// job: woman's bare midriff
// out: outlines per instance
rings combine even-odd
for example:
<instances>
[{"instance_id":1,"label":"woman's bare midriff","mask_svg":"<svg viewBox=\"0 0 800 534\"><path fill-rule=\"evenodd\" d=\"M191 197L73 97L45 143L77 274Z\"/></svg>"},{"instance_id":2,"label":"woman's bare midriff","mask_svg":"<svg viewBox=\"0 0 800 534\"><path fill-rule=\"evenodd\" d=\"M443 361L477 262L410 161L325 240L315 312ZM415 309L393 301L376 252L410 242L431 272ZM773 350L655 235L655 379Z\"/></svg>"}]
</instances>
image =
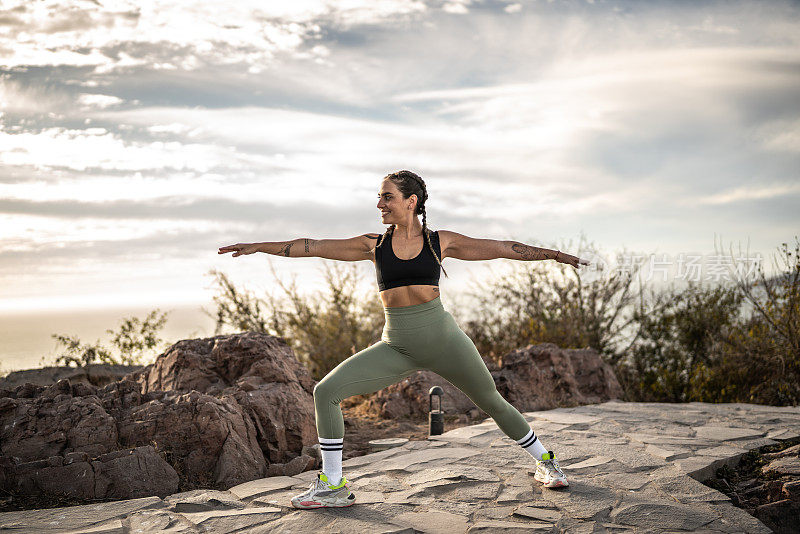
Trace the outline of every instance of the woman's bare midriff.
<instances>
[{"instance_id":1,"label":"woman's bare midriff","mask_svg":"<svg viewBox=\"0 0 800 534\"><path fill-rule=\"evenodd\" d=\"M440 295L439 286L429 285L410 285L387 289L379 292L384 307L402 307L425 303L431 301ZM413 252L400 249L400 254L410 256L415 252L419 254L418 250ZM375 265L375 256L373 250L370 259Z\"/></svg>"},{"instance_id":2,"label":"woman's bare midriff","mask_svg":"<svg viewBox=\"0 0 800 534\"><path fill-rule=\"evenodd\" d=\"M431 285L409 285L384 290L379 293L384 307L402 307L425 303L440 296L439 287Z\"/></svg>"}]
</instances>

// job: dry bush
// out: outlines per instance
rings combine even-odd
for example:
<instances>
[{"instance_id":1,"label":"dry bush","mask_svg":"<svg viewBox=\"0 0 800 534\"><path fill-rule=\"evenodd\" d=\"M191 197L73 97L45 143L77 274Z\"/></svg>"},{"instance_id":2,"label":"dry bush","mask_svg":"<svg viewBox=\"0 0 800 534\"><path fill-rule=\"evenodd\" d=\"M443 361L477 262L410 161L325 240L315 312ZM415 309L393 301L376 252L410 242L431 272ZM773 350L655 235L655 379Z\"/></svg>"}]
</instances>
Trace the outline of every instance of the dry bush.
<instances>
[{"instance_id":1,"label":"dry bush","mask_svg":"<svg viewBox=\"0 0 800 534\"><path fill-rule=\"evenodd\" d=\"M511 274L490 277L489 282L479 283L469 294L477 303L473 311L477 318L463 321L463 328L483 356L497 363L505 353L530 344L550 342L564 348L581 348L590 347L600 352L605 361L615 366L627 354L632 342L630 333L635 330L632 313L632 306L640 291L632 284L640 266L632 265L630 271L622 269L611 271L600 261L602 269L590 279L571 266L553 262L534 261L530 262L515 262ZM594 244L586 245L582 240L574 254L583 258L600 257ZM563 250L576 250L568 244L559 248Z\"/></svg>"},{"instance_id":2,"label":"dry bush","mask_svg":"<svg viewBox=\"0 0 800 534\"><path fill-rule=\"evenodd\" d=\"M641 299L634 313L634 320L638 326L638 335L629 355L617 367L616 371L629 399L642 401L681 402L701 400L697 386L699 368L710 366L716 356L715 347L725 328L735 323L742 298L733 287L705 287L691 282L686 289L677 290L673 287L658 293L651 292L650 300Z\"/></svg>"},{"instance_id":3,"label":"dry bush","mask_svg":"<svg viewBox=\"0 0 800 534\"><path fill-rule=\"evenodd\" d=\"M698 369L698 393L703 400L715 402L751 402L778 405L797 405L800 401L800 241L795 235L795 249L790 251L787 243L782 243L778 253L773 259L778 274L767 279L760 264L757 269L757 279L754 283L743 277L736 277L736 288L743 296L748 306L743 318L726 329L715 348L715 358Z\"/></svg>"},{"instance_id":4,"label":"dry bush","mask_svg":"<svg viewBox=\"0 0 800 534\"><path fill-rule=\"evenodd\" d=\"M216 320L215 335L227 328L235 332L258 331L281 337L291 346L297 358L309 371L314 379L319 380L343 360L379 340L382 332L384 316L382 305L375 295L357 291L359 280L357 266L353 264L345 266L323 262L328 293L307 298L299 293L294 278L289 286L280 281L269 263L277 284L286 295L282 300L268 294L263 300L249 291L236 289L224 273L212 270L219 287L219 294L213 298L217 306L215 314L204 311Z\"/></svg>"},{"instance_id":5,"label":"dry bush","mask_svg":"<svg viewBox=\"0 0 800 534\"><path fill-rule=\"evenodd\" d=\"M617 365L617 373L630 400L657 401L749 402L777 405L797 405L800 400L800 247L799 241L793 253L784 242L776 264L778 274L767 279L761 265L757 265L755 281L731 268L732 282L710 286L690 284L688 289L663 291L637 306L635 319L639 327L638 338L628 358Z\"/></svg>"}]
</instances>

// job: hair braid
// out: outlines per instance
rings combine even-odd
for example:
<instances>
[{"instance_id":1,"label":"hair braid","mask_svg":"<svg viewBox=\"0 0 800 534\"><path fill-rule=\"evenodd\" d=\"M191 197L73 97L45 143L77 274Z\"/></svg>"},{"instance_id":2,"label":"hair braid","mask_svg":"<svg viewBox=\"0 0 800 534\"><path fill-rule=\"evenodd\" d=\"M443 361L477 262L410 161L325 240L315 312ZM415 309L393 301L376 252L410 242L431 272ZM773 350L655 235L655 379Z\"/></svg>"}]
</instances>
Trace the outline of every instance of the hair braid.
<instances>
[{"instance_id":1,"label":"hair braid","mask_svg":"<svg viewBox=\"0 0 800 534\"><path fill-rule=\"evenodd\" d=\"M391 224L387 229L381 237L378 243L375 248L379 248L382 244L386 236L394 229L395 225Z\"/></svg>"}]
</instances>

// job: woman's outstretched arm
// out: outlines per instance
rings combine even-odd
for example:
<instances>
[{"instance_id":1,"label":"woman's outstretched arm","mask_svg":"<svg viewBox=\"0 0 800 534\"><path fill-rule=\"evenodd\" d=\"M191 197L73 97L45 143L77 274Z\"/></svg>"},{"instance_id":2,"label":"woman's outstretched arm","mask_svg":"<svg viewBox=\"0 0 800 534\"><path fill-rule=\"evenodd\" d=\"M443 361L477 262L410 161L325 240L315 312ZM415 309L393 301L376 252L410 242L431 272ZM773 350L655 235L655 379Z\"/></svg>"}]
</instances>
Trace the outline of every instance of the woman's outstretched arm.
<instances>
[{"instance_id":1,"label":"woman's outstretched arm","mask_svg":"<svg viewBox=\"0 0 800 534\"><path fill-rule=\"evenodd\" d=\"M462 234L441 230L440 235L445 235L448 243L444 256L473 261L505 258L529 261L553 259L561 263L569 264L577 268L582 265L588 265L589 262L561 251L527 245L516 241L505 241L490 239L478 239L469 237Z\"/></svg>"},{"instance_id":2,"label":"woman's outstretched arm","mask_svg":"<svg viewBox=\"0 0 800 534\"><path fill-rule=\"evenodd\" d=\"M355 261L371 259L370 252L372 245L376 239L380 237L379 234L365 234L347 239L318 239L300 238L288 241L251 243L242 243L221 247L218 253L233 252L233 257L260 252L287 257L317 257L345 261Z\"/></svg>"},{"instance_id":3,"label":"woman's outstretched arm","mask_svg":"<svg viewBox=\"0 0 800 534\"><path fill-rule=\"evenodd\" d=\"M500 241L500 249L503 255L499 257L529 261L549 259L578 268L582 266L588 266L590 262L586 260L559 250L555 250L537 247L513 241Z\"/></svg>"},{"instance_id":4,"label":"woman's outstretched arm","mask_svg":"<svg viewBox=\"0 0 800 534\"><path fill-rule=\"evenodd\" d=\"M301 238L289 241L275 242L239 243L222 247L219 248L218 254L223 254L229 252L233 252L233 257L261 252L288 257L292 257L311 256L309 249L310 245L313 240ZM305 245L305 252L303 252L303 245Z\"/></svg>"}]
</instances>

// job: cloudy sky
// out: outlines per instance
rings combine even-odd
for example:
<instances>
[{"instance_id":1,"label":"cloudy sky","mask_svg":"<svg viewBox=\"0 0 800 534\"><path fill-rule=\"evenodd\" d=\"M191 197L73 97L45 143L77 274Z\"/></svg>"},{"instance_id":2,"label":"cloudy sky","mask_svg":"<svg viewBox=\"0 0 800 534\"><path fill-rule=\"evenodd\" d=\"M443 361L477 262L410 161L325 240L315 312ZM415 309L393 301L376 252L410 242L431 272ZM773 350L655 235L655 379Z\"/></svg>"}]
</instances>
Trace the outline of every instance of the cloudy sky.
<instances>
[{"instance_id":1,"label":"cloudy sky","mask_svg":"<svg viewBox=\"0 0 800 534\"><path fill-rule=\"evenodd\" d=\"M384 230L375 207L380 179L389 172L410 168L429 185L428 224L477 237L512 239L541 246L577 243L581 235L609 254L624 248L676 258L682 253L708 256L738 243L767 257L800 229L800 3L783 1L716 2L403 0L172 2L110 0L2 1L0 17L0 312L208 302L214 291L208 269L217 268L248 287L269 289L271 262L284 281L295 274L301 288L323 287L322 260L258 255L238 257L216 254L221 245L244 242L346 237ZM444 264L454 289L487 264L448 259ZM360 262L366 285L376 289L371 262Z\"/></svg>"}]
</instances>

